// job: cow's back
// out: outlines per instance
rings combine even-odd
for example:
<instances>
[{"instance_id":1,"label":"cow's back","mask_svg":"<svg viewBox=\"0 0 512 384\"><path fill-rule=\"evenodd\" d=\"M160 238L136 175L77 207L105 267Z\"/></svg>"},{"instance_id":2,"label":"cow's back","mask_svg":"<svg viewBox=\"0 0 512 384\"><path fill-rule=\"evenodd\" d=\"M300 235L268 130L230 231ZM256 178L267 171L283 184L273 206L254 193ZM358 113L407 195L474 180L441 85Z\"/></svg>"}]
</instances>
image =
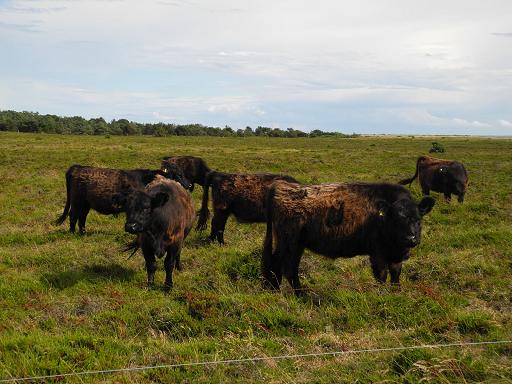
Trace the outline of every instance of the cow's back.
<instances>
[{"instance_id":1,"label":"cow's back","mask_svg":"<svg viewBox=\"0 0 512 384\"><path fill-rule=\"evenodd\" d=\"M91 207L100 213L108 214L120 212L120 209L112 207L112 197L123 189L132 185L123 171L113 169L82 166L74 166L71 170L72 181L73 199L77 199L82 201L86 201Z\"/></svg>"},{"instance_id":2,"label":"cow's back","mask_svg":"<svg viewBox=\"0 0 512 384\"><path fill-rule=\"evenodd\" d=\"M239 222L264 222L266 218L266 213L265 208L266 202L265 197L271 185L277 180L283 179L290 180L295 180L287 176L272 174L228 174L216 179L217 187L212 189L214 208L219 209L227 209L236 217Z\"/></svg>"},{"instance_id":3,"label":"cow's back","mask_svg":"<svg viewBox=\"0 0 512 384\"><path fill-rule=\"evenodd\" d=\"M398 185L357 183L351 184L325 184L306 186L281 182L276 182L272 187L272 224L277 232L294 234L301 237L299 242L305 247L330 257L349 257L359 254L364 254L368 252L368 248L379 234L378 221L379 209L377 204L379 200L391 203L401 198L406 198L411 196L404 187Z\"/></svg>"},{"instance_id":4,"label":"cow's back","mask_svg":"<svg viewBox=\"0 0 512 384\"><path fill-rule=\"evenodd\" d=\"M193 202L190 193L185 190L180 184L172 180L162 178L158 178L146 186L146 190L151 196L161 192L169 194L169 198L165 205L160 208L155 209L154 214L154 220L161 221L156 225L167 232L163 237L165 242L169 244L179 244L189 233L195 218L195 212Z\"/></svg>"}]
</instances>

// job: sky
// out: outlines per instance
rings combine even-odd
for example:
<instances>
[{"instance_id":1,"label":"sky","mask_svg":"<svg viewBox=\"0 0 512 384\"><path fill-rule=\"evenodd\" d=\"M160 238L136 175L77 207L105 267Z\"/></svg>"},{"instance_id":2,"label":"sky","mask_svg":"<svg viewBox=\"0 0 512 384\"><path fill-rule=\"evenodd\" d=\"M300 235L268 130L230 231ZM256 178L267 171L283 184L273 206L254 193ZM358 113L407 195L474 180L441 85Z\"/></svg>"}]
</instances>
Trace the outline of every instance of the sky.
<instances>
[{"instance_id":1,"label":"sky","mask_svg":"<svg viewBox=\"0 0 512 384\"><path fill-rule=\"evenodd\" d=\"M0 110L23 110L67 116L103 117L107 120L125 118L139 122L197 123L213 126L240 128L261 126L369 134L512 135L512 1L508 0L385 0L333 1L271 0L133 0L0 0Z\"/></svg>"}]
</instances>

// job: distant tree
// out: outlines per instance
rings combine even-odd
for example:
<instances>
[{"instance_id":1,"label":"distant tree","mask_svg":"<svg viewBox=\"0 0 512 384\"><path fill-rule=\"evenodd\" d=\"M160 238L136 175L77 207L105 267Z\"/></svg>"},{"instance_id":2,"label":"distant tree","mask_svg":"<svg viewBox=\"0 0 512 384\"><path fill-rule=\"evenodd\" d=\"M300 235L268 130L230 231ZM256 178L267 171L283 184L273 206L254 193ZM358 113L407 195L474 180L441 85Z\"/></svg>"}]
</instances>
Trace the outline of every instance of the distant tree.
<instances>
[{"instance_id":1,"label":"distant tree","mask_svg":"<svg viewBox=\"0 0 512 384\"><path fill-rule=\"evenodd\" d=\"M184 124L180 125L160 123L138 123L123 119L106 122L102 117L94 118L87 120L80 116L64 117L49 114L41 115L36 112L24 111L20 112L8 110L9 111L0 111L0 131L40 132L66 134L103 135L143 135L166 136L172 135L187 136L235 136L245 137L256 136L285 137L293 138L298 137L334 136L345 137L356 137L356 133L349 136L334 132L324 132L318 129L308 133L290 128L283 130L279 128L273 128L258 126L254 131L250 126L235 130L227 124L224 128L207 126L200 124Z\"/></svg>"},{"instance_id":2,"label":"distant tree","mask_svg":"<svg viewBox=\"0 0 512 384\"><path fill-rule=\"evenodd\" d=\"M245 130L244 131L244 136L248 137L253 136L255 135L253 134L255 134L253 130L250 126L246 126Z\"/></svg>"}]
</instances>

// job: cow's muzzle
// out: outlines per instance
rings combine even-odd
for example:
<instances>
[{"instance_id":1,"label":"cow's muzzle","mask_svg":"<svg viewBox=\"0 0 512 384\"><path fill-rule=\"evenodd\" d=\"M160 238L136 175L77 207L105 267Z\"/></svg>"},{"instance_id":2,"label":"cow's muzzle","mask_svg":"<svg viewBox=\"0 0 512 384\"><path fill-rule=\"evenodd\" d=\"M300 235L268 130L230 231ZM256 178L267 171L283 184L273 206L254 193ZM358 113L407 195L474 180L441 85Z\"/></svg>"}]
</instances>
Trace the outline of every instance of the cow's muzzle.
<instances>
[{"instance_id":1,"label":"cow's muzzle","mask_svg":"<svg viewBox=\"0 0 512 384\"><path fill-rule=\"evenodd\" d=\"M409 247L414 247L418 245L419 243L419 237L416 235L409 235L411 236L407 236L406 240L408 244Z\"/></svg>"},{"instance_id":2,"label":"cow's muzzle","mask_svg":"<svg viewBox=\"0 0 512 384\"><path fill-rule=\"evenodd\" d=\"M143 229L142 226L136 223L126 223L125 226L125 230L126 232L134 234L142 232Z\"/></svg>"}]
</instances>

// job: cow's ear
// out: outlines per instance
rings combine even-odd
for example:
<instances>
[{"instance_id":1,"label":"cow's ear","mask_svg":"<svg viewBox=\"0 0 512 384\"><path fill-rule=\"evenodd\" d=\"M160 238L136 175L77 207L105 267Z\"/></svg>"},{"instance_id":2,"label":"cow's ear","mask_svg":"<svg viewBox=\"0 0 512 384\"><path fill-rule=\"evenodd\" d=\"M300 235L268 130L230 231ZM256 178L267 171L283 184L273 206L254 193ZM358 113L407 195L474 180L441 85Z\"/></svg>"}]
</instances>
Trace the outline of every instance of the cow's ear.
<instances>
[{"instance_id":1,"label":"cow's ear","mask_svg":"<svg viewBox=\"0 0 512 384\"><path fill-rule=\"evenodd\" d=\"M168 193L160 192L153 197L151 201L151 205L152 209L154 209L162 206L168 201L169 197Z\"/></svg>"},{"instance_id":2,"label":"cow's ear","mask_svg":"<svg viewBox=\"0 0 512 384\"><path fill-rule=\"evenodd\" d=\"M435 199L429 196L427 196L422 199L418 205L419 212L421 216L423 216L429 213L432 209L435 204Z\"/></svg>"},{"instance_id":3,"label":"cow's ear","mask_svg":"<svg viewBox=\"0 0 512 384\"><path fill-rule=\"evenodd\" d=\"M383 200L379 200L376 204L378 217L384 219L388 215L390 207L389 203L387 201Z\"/></svg>"}]
</instances>

